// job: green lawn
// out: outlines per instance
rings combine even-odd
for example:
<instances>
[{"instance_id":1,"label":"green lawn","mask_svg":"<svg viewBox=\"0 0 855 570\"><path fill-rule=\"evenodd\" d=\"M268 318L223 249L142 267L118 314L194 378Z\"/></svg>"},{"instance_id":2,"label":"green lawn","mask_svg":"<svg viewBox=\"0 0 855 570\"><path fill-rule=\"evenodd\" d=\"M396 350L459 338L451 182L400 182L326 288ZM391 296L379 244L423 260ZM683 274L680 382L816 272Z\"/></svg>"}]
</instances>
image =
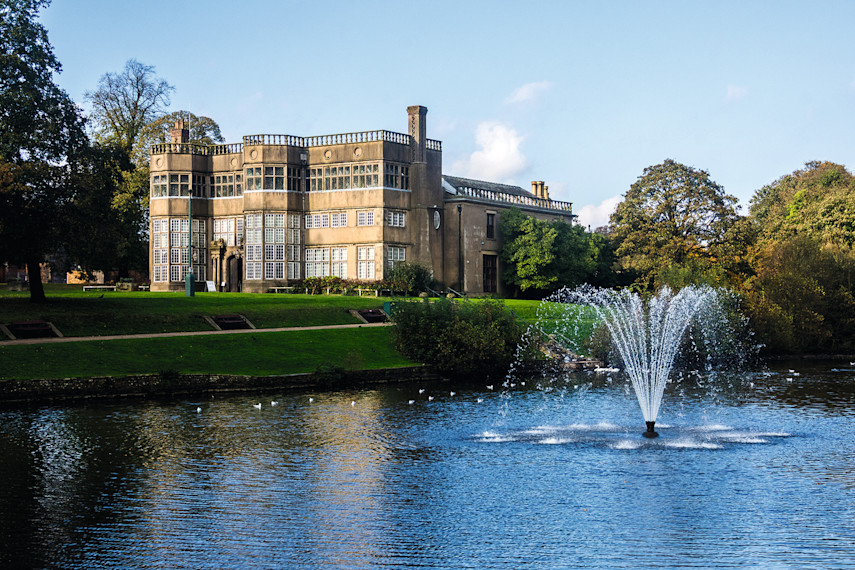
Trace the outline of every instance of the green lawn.
<instances>
[{"instance_id":1,"label":"green lawn","mask_svg":"<svg viewBox=\"0 0 855 570\"><path fill-rule=\"evenodd\" d=\"M566 345L573 350L577 350L592 333L598 320L592 309L576 305L560 303L543 303L539 301L517 300L505 300L505 305L526 322L535 325L541 330L556 337L561 343Z\"/></svg>"},{"instance_id":2,"label":"green lawn","mask_svg":"<svg viewBox=\"0 0 855 570\"><path fill-rule=\"evenodd\" d=\"M323 364L340 366L346 369L374 369L407 366L416 364L401 356L393 347L390 328L366 328L279 332L145 339L77 342L12 346L0 344L0 379L61 378L142 374L163 372L226 374L259 376L311 372Z\"/></svg>"},{"instance_id":3,"label":"green lawn","mask_svg":"<svg viewBox=\"0 0 855 570\"><path fill-rule=\"evenodd\" d=\"M203 317L221 314L243 314L258 328L359 323L347 310L383 307L383 298L329 295L222 293L198 293L193 297L185 297L183 293L126 292L83 292L81 286L46 285L47 302L37 304L29 303L29 292L10 292L0 287L0 324L14 321L38 319L52 322L65 336L87 336L212 330Z\"/></svg>"},{"instance_id":4,"label":"green lawn","mask_svg":"<svg viewBox=\"0 0 855 570\"><path fill-rule=\"evenodd\" d=\"M167 370L185 373L207 373L261 375L311 372L324 363L356 370L414 365L398 354L392 343L389 328L359 328L355 329L201 336L160 339L141 339L12 346L0 344L0 378L53 378L156 373ZM222 314L243 314L259 328L357 323L349 309L382 308L383 298L330 295L201 293L189 299L182 293L126 292L84 293L81 286L50 285L46 286L47 302L36 304L29 302L29 293L10 292L0 285L0 323L36 319L51 321L66 337L212 330L202 316ZM539 301L509 300L503 302L528 323L536 324L548 332L556 331L563 320L559 314L544 310ZM581 316L582 334L588 334L594 321L588 313Z\"/></svg>"}]
</instances>

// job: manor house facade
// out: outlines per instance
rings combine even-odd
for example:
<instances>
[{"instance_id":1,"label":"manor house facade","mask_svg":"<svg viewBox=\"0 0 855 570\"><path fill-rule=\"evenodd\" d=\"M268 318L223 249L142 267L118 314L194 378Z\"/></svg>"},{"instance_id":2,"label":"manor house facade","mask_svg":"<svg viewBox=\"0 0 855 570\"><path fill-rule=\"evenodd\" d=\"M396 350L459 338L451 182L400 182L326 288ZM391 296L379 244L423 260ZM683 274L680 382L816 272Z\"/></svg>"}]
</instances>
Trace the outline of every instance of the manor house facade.
<instances>
[{"instance_id":1,"label":"manor house facade","mask_svg":"<svg viewBox=\"0 0 855 570\"><path fill-rule=\"evenodd\" d=\"M533 182L531 192L518 187L443 175L441 142L426 138L426 107L408 107L408 134L382 130L308 137L284 135L249 135L239 144L205 145L188 142L188 131L180 120L170 132L170 142L153 146L151 154L150 261L151 290L159 291L184 291L184 280L191 266L197 281L213 281L220 291L264 292L305 278L332 275L351 280L381 281L396 262L416 262L431 268L436 281L466 293L502 293L499 222L502 212L514 206L537 218L573 222L571 203L551 200L544 182Z\"/></svg>"}]
</instances>

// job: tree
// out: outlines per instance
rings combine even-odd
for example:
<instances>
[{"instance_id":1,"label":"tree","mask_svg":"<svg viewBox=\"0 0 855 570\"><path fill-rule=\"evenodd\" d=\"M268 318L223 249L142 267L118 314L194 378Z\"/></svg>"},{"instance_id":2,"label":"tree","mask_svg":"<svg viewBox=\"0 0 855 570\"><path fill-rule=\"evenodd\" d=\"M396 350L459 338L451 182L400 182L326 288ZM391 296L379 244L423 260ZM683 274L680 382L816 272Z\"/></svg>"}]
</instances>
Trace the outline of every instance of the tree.
<instances>
[{"instance_id":1,"label":"tree","mask_svg":"<svg viewBox=\"0 0 855 570\"><path fill-rule=\"evenodd\" d=\"M523 291L529 289L546 290L558 282L558 275L548 269L555 258L554 245L558 231L547 223L526 215L519 208L512 208L502 215L500 229L503 241L501 256L506 268L502 276L506 283Z\"/></svg>"},{"instance_id":2,"label":"tree","mask_svg":"<svg viewBox=\"0 0 855 570\"><path fill-rule=\"evenodd\" d=\"M781 241L768 241L758 248L754 261L757 275L746 292L747 305L754 328L758 331L768 350L777 353L800 353L809 352L834 353L852 350L855 346L855 295L848 281L847 271L843 270L833 248L823 246L815 239L801 234ZM852 265L851 258L848 269L851 273Z\"/></svg>"},{"instance_id":3,"label":"tree","mask_svg":"<svg viewBox=\"0 0 855 570\"><path fill-rule=\"evenodd\" d=\"M405 291L407 294L424 292L436 285L430 268L415 262L396 262L386 277L386 278L396 290Z\"/></svg>"},{"instance_id":4,"label":"tree","mask_svg":"<svg viewBox=\"0 0 855 570\"><path fill-rule=\"evenodd\" d=\"M116 191L124 182L123 175L129 167L128 158L123 149L113 145L95 145L85 149L76 159L69 173L71 183L76 190L71 207L66 218L69 225L84 233L88 239L69 240L65 247L67 254L89 274L95 270L121 266L134 253L128 251L129 243L128 234L136 230L116 222ZM135 261L141 264L147 263L147 249L143 248L141 252L143 259Z\"/></svg>"},{"instance_id":5,"label":"tree","mask_svg":"<svg viewBox=\"0 0 855 570\"><path fill-rule=\"evenodd\" d=\"M738 219L735 197L725 194L723 188L712 180L707 172L683 165L668 158L664 163L646 168L642 176L632 185L610 220L619 264L622 268L635 274L637 284L645 288L662 285L662 277L678 268L689 273L688 280L705 280L703 275L717 266L727 267L735 260L716 257L716 252L725 252L728 232Z\"/></svg>"},{"instance_id":6,"label":"tree","mask_svg":"<svg viewBox=\"0 0 855 570\"><path fill-rule=\"evenodd\" d=\"M68 231L63 219L73 198L74 188L67 183L68 162L73 161L75 154L87 144L82 118L70 97L54 83L53 76L61 71L44 27L36 21L39 10L50 3L46 0L0 0L0 130L0 171L2 175L0 186L0 259L26 265L30 283L31 301L43 301L44 297L39 264L46 254L55 250Z\"/></svg>"},{"instance_id":7,"label":"tree","mask_svg":"<svg viewBox=\"0 0 855 570\"><path fill-rule=\"evenodd\" d=\"M853 350L855 333L855 192L855 179L843 166L828 162L813 161L806 164L805 168L784 176L757 191L751 201L750 221L757 236L757 244L749 260L756 277L749 280L745 291L746 303L754 326L770 352L832 352Z\"/></svg>"},{"instance_id":8,"label":"tree","mask_svg":"<svg viewBox=\"0 0 855 570\"><path fill-rule=\"evenodd\" d=\"M781 241L798 234L808 235L822 243L832 243L850 248L855 246L855 196L852 192L855 187L855 178L841 165L828 162L813 161L806 163L805 168L784 176L757 191L751 201L750 216L757 226L761 241Z\"/></svg>"},{"instance_id":9,"label":"tree","mask_svg":"<svg viewBox=\"0 0 855 570\"><path fill-rule=\"evenodd\" d=\"M535 291L539 294L555 290L561 287L575 287L585 282L606 286L614 284L613 261L613 251L609 237L598 233L586 233L582 226L558 221L547 222L527 215L517 208L512 208L502 215L500 226L503 242L501 254L505 267L503 278L505 282L521 291Z\"/></svg>"},{"instance_id":10,"label":"tree","mask_svg":"<svg viewBox=\"0 0 855 570\"><path fill-rule=\"evenodd\" d=\"M85 93L85 99L91 103L93 110L92 114L96 127L96 140L116 143L130 152L144 128L163 114L170 101L169 97L174 88L164 80L156 77L153 66L145 65L134 59L129 59L121 73L108 73L102 76L95 91Z\"/></svg>"}]
</instances>

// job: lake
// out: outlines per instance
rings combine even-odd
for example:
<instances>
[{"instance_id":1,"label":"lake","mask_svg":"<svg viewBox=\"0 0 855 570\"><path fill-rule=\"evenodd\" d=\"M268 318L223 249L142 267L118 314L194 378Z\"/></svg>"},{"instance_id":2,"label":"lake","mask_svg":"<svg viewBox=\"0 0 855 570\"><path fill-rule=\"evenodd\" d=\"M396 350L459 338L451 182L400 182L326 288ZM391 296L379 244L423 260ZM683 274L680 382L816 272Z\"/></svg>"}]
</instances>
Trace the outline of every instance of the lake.
<instances>
[{"instance_id":1,"label":"lake","mask_svg":"<svg viewBox=\"0 0 855 570\"><path fill-rule=\"evenodd\" d=\"M169 401L122 400L0 408L0 567L97 568L613 568L661 567L852 568L855 560L855 368L849 363L804 362L718 379L687 375L669 385L657 422L658 439L646 440L639 405L623 377L577 373L567 377L456 389L444 384L401 384L373 390L200 397Z\"/></svg>"}]
</instances>

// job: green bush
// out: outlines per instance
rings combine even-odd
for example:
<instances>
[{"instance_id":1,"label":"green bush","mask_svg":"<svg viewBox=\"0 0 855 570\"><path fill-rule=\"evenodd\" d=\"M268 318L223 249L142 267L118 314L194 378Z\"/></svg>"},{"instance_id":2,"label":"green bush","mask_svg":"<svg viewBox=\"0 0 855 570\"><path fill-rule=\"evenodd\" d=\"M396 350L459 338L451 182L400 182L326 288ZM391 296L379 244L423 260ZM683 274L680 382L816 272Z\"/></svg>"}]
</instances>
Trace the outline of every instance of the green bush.
<instances>
[{"instance_id":1,"label":"green bush","mask_svg":"<svg viewBox=\"0 0 855 570\"><path fill-rule=\"evenodd\" d=\"M397 291L401 291L411 294L415 294L423 292L430 288L434 287L435 281L429 268L417 263L407 262L397 262L392 268L387 277L387 281L391 284L391 288Z\"/></svg>"},{"instance_id":2,"label":"green bush","mask_svg":"<svg viewBox=\"0 0 855 570\"><path fill-rule=\"evenodd\" d=\"M407 358L430 365L440 373L448 376L485 375L504 375L517 356L518 350L524 336L525 328L499 301L489 300L459 303L443 298L433 301L426 300L397 303L393 316L396 325L394 335L396 347Z\"/></svg>"}]
</instances>

